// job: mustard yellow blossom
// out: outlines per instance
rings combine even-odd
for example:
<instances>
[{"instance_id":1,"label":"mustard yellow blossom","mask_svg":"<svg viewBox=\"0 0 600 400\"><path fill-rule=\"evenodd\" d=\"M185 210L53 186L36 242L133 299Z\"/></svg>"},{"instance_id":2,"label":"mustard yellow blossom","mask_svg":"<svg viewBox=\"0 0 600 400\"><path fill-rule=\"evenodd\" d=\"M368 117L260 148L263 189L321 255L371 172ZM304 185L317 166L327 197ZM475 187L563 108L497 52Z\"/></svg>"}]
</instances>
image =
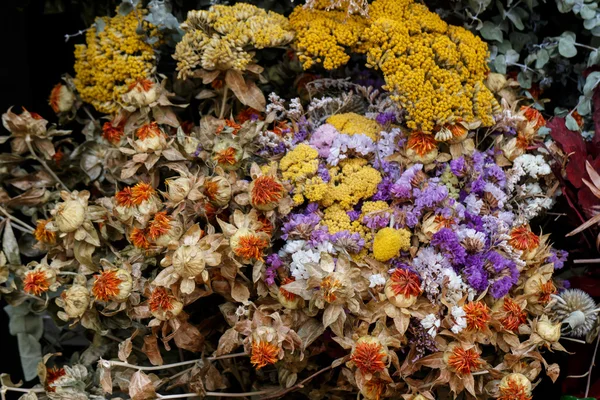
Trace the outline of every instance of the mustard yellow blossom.
<instances>
[{"instance_id":1,"label":"mustard yellow blossom","mask_svg":"<svg viewBox=\"0 0 600 400\"><path fill-rule=\"evenodd\" d=\"M406 229L401 229L397 230L392 228L384 228L379 230L375 236L373 243L373 255L378 261L385 262L398 255L400 251L407 251L410 247L411 232Z\"/></svg>"},{"instance_id":2,"label":"mustard yellow blossom","mask_svg":"<svg viewBox=\"0 0 600 400\"><path fill-rule=\"evenodd\" d=\"M329 183L329 188L325 193L321 202L326 207L338 202L342 208L347 209L357 204L361 200L366 199L374 195L377 190L377 185L381 182L382 178L380 172L367 165L366 159L355 158L344 160L340 162L340 167L335 167L330 169L331 180Z\"/></svg>"},{"instance_id":3,"label":"mustard yellow blossom","mask_svg":"<svg viewBox=\"0 0 600 400\"><path fill-rule=\"evenodd\" d=\"M344 114L339 114L329 117L326 122L332 125L340 132L348 135L363 134L375 141L377 140L381 127L376 121L369 119L364 116L354 113L346 113Z\"/></svg>"},{"instance_id":4,"label":"mustard yellow blossom","mask_svg":"<svg viewBox=\"0 0 600 400\"><path fill-rule=\"evenodd\" d=\"M295 148L288 152L281 160L279 165L283 178L294 183L300 182L314 175L317 171L319 162L318 161L318 151L306 144L300 144Z\"/></svg>"}]
</instances>

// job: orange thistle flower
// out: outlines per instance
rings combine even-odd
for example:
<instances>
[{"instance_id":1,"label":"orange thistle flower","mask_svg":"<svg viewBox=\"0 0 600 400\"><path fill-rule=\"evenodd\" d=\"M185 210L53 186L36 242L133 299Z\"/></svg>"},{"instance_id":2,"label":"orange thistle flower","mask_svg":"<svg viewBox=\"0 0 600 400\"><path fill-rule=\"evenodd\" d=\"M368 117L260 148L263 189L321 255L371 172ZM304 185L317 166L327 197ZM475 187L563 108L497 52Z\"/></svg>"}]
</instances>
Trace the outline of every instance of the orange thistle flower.
<instances>
[{"instance_id":1,"label":"orange thistle flower","mask_svg":"<svg viewBox=\"0 0 600 400\"><path fill-rule=\"evenodd\" d=\"M54 367L52 368L47 368L46 371L46 377L45 388L47 392L55 392L56 388L50 385L53 383L63 376L67 374L64 368L60 368Z\"/></svg>"},{"instance_id":2,"label":"orange thistle flower","mask_svg":"<svg viewBox=\"0 0 600 400\"><path fill-rule=\"evenodd\" d=\"M162 287L156 287L152 293L149 302L149 306L151 311L156 312L160 310L166 311L170 311L174 308L173 301L175 298L167 292L166 288Z\"/></svg>"},{"instance_id":3,"label":"orange thistle flower","mask_svg":"<svg viewBox=\"0 0 600 400\"><path fill-rule=\"evenodd\" d=\"M50 283L46 277L46 273L43 271L29 271L25 277L24 282L24 291L30 294L38 296L43 293L49 290Z\"/></svg>"},{"instance_id":4,"label":"orange thistle flower","mask_svg":"<svg viewBox=\"0 0 600 400\"><path fill-rule=\"evenodd\" d=\"M132 197L132 191L131 187L125 187L124 189L120 191L115 194L115 198L117 202L117 204L123 206L127 207L131 207L134 205Z\"/></svg>"},{"instance_id":5,"label":"orange thistle flower","mask_svg":"<svg viewBox=\"0 0 600 400\"><path fill-rule=\"evenodd\" d=\"M269 176L261 176L256 179L253 182L251 194L251 198L252 204L260 206L274 203L279 201L283 196L283 186L273 178Z\"/></svg>"},{"instance_id":6,"label":"orange thistle flower","mask_svg":"<svg viewBox=\"0 0 600 400\"><path fill-rule=\"evenodd\" d=\"M272 131L276 134L276 135L281 136L284 134L284 131L288 131L291 129L290 128L285 122L281 122L281 121L276 123Z\"/></svg>"},{"instance_id":7,"label":"orange thistle flower","mask_svg":"<svg viewBox=\"0 0 600 400\"><path fill-rule=\"evenodd\" d=\"M258 220L261 224L262 222L262 227L257 231L260 232L264 232L268 234L271 237L274 229L274 227L270 220L263 215L264 214L259 214L258 216Z\"/></svg>"},{"instance_id":8,"label":"orange thistle flower","mask_svg":"<svg viewBox=\"0 0 600 400\"><path fill-rule=\"evenodd\" d=\"M139 85L143 91L147 92L148 91L154 86L154 82L146 78L141 78L132 83L128 86L128 91L130 91Z\"/></svg>"},{"instance_id":9,"label":"orange thistle flower","mask_svg":"<svg viewBox=\"0 0 600 400\"><path fill-rule=\"evenodd\" d=\"M520 325L526 322L527 318L527 313L523 311L519 304L513 300L509 298L504 298L503 309L505 315L500 321L505 329L512 331L517 331Z\"/></svg>"},{"instance_id":10,"label":"orange thistle flower","mask_svg":"<svg viewBox=\"0 0 600 400\"><path fill-rule=\"evenodd\" d=\"M43 243L50 244L55 244L56 240L56 232L49 231L45 228L47 224L51 220L44 220L42 219L37 221L36 228L34 232L35 239Z\"/></svg>"},{"instance_id":11,"label":"orange thistle flower","mask_svg":"<svg viewBox=\"0 0 600 400\"><path fill-rule=\"evenodd\" d=\"M466 315L465 318L467 322L467 329L471 331L475 330L480 331L484 329L486 325L491 319L490 310L488 306L484 303L480 301L475 302L470 302L464 305L463 309Z\"/></svg>"},{"instance_id":12,"label":"orange thistle flower","mask_svg":"<svg viewBox=\"0 0 600 400\"><path fill-rule=\"evenodd\" d=\"M470 374L473 370L478 369L483 365L483 361L480 360L479 355L475 349L470 349L466 350L459 346L456 346L452 351L452 353L449 357L447 362L449 366L453 368L458 374L463 375Z\"/></svg>"},{"instance_id":13,"label":"orange thistle flower","mask_svg":"<svg viewBox=\"0 0 600 400\"><path fill-rule=\"evenodd\" d=\"M158 122L150 122L152 123L145 124L140 127L136 132L136 135L139 139L144 140L147 138L155 137L161 135L162 133L161 129L160 128L157 123Z\"/></svg>"},{"instance_id":14,"label":"orange thistle flower","mask_svg":"<svg viewBox=\"0 0 600 400\"><path fill-rule=\"evenodd\" d=\"M407 148L413 150L420 156L427 154L433 150L437 147L437 142L433 135L423 132L413 132L410 136L407 143Z\"/></svg>"},{"instance_id":15,"label":"orange thistle flower","mask_svg":"<svg viewBox=\"0 0 600 400\"><path fill-rule=\"evenodd\" d=\"M360 371L365 374L372 374L384 370L386 366L386 361L387 355L385 350L376 338L369 337L365 337L359 339L351 356L351 359Z\"/></svg>"},{"instance_id":16,"label":"orange thistle flower","mask_svg":"<svg viewBox=\"0 0 600 400\"><path fill-rule=\"evenodd\" d=\"M542 115L539 111L532 107L526 106L521 106L520 110L522 111L526 119L530 122L535 123L534 129L536 130L541 127L546 125L546 121Z\"/></svg>"},{"instance_id":17,"label":"orange thistle flower","mask_svg":"<svg viewBox=\"0 0 600 400\"><path fill-rule=\"evenodd\" d=\"M245 259L254 259L262 261L263 259L263 251L269 247L269 241L255 235L249 234L239 238L238 245L233 250L235 254Z\"/></svg>"},{"instance_id":18,"label":"orange thistle flower","mask_svg":"<svg viewBox=\"0 0 600 400\"><path fill-rule=\"evenodd\" d=\"M207 180L204 184L204 194L209 200L214 201L216 198L217 193L219 189L218 183L215 181L211 180Z\"/></svg>"},{"instance_id":19,"label":"orange thistle flower","mask_svg":"<svg viewBox=\"0 0 600 400\"><path fill-rule=\"evenodd\" d=\"M207 202L205 203L204 204L204 209L206 216L208 219L212 219L217 213L219 211L217 207L212 204L212 203Z\"/></svg>"},{"instance_id":20,"label":"orange thistle flower","mask_svg":"<svg viewBox=\"0 0 600 400\"><path fill-rule=\"evenodd\" d=\"M236 160L236 150L234 147L230 147L216 153L213 157L213 158L216 162L220 164L224 164L235 165L237 161Z\"/></svg>"},{"instance_id":21,"label":"orange thistle flower","mask_svg":"<svg viewBox=\"0 0 600 400\"><path fill-rule=\"evenodd\" d=\"M57 83L53 88L51 92L49 102L51 107L55 113L56 113L60 112L59 105L59 101L62 87L62 83Z\"/></svg>"},{"instance_id":22,"label":"orange thistle flower","mask_svg":"<svg viewBox=\"0 0 600 400\"><path fill-rule=\"evenodd\" d=\"M110 271L102 271L99 275L95 275L95 280L94 284L92 288L92 292L97 300L105 301L109 301L111 297L118 295L120 290L118 286L123 281L117 277L117 270L112 270Z\"/></svg>"},{"instance_id":23,"label":"orange thistle flower","mask_svg":"<svg viewBox=\"0 0 600 400\"><path fill-rule=\"evenodd\" d=\"M294 301L296 297L296 295L280 287L279 292L284 296L286 300L290 301ZM282 280L280 286L283 286L295 281L295 278L291 277L287 277Z\"/></svg>"},{"instance_id":24,"label":"orange thistle flower","mask_svg":"<svg viewBox=\"0 0 600 400\"><path fill-rule=\"evenodd\" d=\"M454 219L453 217L446 218L441 215L436 215L434 219L434 223L436 224L436 227L439 231L443 228L450 228L455 224Z\"/></svg>"},{"instance_id":25,"label":"orange thistle flower","mask_svg":"<svg viewBox=\"0 0 600 400\"><path fill-rule=\"evenodd\" d=\"M149 200L150 198L155 192L154 188L148 183L140 182L134 186L131 190L131 199L134 205L139 205L145 201Z\"/></svg>"},{"instance_id":26,"label":"orange thistle flower","mask_svg":"<svg viewBox=\"0 0 600 400\"><path fill-rule=\"evenodd\" d=\"M241 125L232 120L226 119L225 122L227 127L233 128L233 134L236 135L241 127Z\"/></svg>"},{"instance_id":27,"label":"orange thistle flower","mask_svg":"<svg viewBox=\"0 0 600 400\"><path fill-rule=\"evenodd\" d=\"M509 379L506 383L506 385L501 385L499 389L500 395L496 400L531 400L532 396L528 395L528 391L526 387L520 384L517 380Z\"/></svg>"},{"instance_id":28,"label":"orange thistle flower","mask_svg":"<svg viewBox=\"0 0 600 400\"><path fill-rule=\"evenodd\" d=\"M64 158L64 152L59 148L52 157L55 162L58 165L56 166L60 165L61 160Z\"/></svg>"},{"instance_id":29,"label":"orange thistle flower","mask_svg":"<svg viewBox=\"0 0 600 400\"><path fill-rule=\"evenodd\" d=\"M264 120L264 118L260 113L260 112L250 107L248 107L243 110L236 116L236 120L241 124L245 122L254 118L260 120Z\"/></svg>"},{"instance_id":30,"label":"orange thistle flower","mask_svg":"<svg viewBox=\"0 0 600 400\"><path fill-rule=\"evenodd\" d=\"M392 273L390 277L391 283L390 287L395 295L414 296L419 296L422 292L419 276L415 273L405 269L398 268Z\"/></svg>"},{"instance_id":31,"label":"orange thistle flower","mask_svg":"<svg viewBox=\"0 0 600 400\"><path fill-rule=\"evenodd\" d=\"M31 117L36 120L40 120L44 119L40 114L33 112L29 112ZM23 109L25 111L29 111L25 109L26 108L24 106Z\"/></svg>"},{"instance_id":32,"label":"orange thistle flower","mask_svg":"<svg viewBox=\"0 0 600 400\"><path fill-rule=\"evenodd\" d=\"M447 129L452 133L453 137L458 138L456 137L461 137L467 133L468 129L461 124L457 123L453 124L448 124L444 127ZM459 122L461 121L456 121Z\"/></svg>"},{"instance_id":33,"label":"orange thistle flower","mask_svg":"<svg viewBox=\"0 0 600 400\"><path fill-rule=\"evenodd\" d=\"M148 233L149 240L154 240L161 236L169 231L171 227L170 223L171 219L164 210L155 214L154 218L149 224L147 229Z\"/></svg>"},{"instance_id":34,"label":"orange thistle flower","mask_svg":"<svg viewBox=\"0 0 600 400\"><path fill-rule=\"evenodd\" d=\"M112 122L104 122L102 129L102 137L110 143L116 145L120 143L121 139L124 134L124 124L122 123L115 127Z\"/></svg>"},{"instance_id":35,"label":"orange thistle flower","mask_svg":"<svg viewBox=\"0 0 600 400\"><path fill-rule=\"evenodd\" d=\"M279 348L275 345L271 343L262 340L260 341L252 343L252 349L251 362L257 370L267 365L276 363L278 359Z\"/></svg>"},{"instance_id":36,"label":"orange thistle flower","mask_svg":"<svg viewBox=\"0 0 600 400\"><path fill-rule=\"evenodd\" d=\"M510 238L509 243L513 248L524 251L527 250L529 251L534 249L538 246L540 242L540 238L531 231L528 226L523 225L513 229L510 234Z\"/></svg>"},{"instance_id":37,"label":"orange thistle flower","mask_svg":"<svg viewBox=\"0 0 600 400\"><path fill-rule=\"evenodd\" d=\"M540 303L545 304L546 304L550 301L551 297L551 295L557 293L557 289L551 280L547 282L542 284L540 284L541 295L540 293L539 299Z\"/></svg>"},{"instance_id":38,"label":"orange thistle flower","mask_svg":"<svg viewBox=\"0 0 600 400\"><path fill-rule=\"evenodd\" d=\"M150 247L150 242L147 237L146 231L142 229L136 228L134 228L131 233L129 237L130 240L135 247L143 249L146 249Z\"/></svg>"},{"instance_id":39,"label":"orange thistle flower","mask_svg":"<svg viewBox=\"0 0 600 400\"><path fill-rule=\"evenodd\" d=\"M320 288L323 292L324 299L329 303L334 302L337 298L335 292L342 287L341 283L337 280L327 276L321 281Z\"/></svg>"}]
</instances>

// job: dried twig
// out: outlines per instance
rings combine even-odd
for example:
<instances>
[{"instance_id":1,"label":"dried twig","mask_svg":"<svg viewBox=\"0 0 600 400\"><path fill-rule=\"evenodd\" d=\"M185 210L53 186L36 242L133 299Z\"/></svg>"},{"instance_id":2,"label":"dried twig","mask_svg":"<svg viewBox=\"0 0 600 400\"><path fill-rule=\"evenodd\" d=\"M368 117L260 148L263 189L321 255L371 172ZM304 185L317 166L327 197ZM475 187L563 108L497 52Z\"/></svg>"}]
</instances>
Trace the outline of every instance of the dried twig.
<instances>
[{"instance_id":1,"label":"dried twig","mask_svg":"<svg viewBox=\"0 0 600 400\"><path fill-rule=\"evenodd\" d=\"M22 227L31 233L32 233L36 230L35 229L25 222L13 216L7 212L7 210L0 206L0 212L3 214L9 219L16 224L20 224L21 228Z\"/></svg>"},{"instance_id":2,"label":"dried twig","mask_svg":"<svg viewBox=\"0 0 600 400\"><path fill-rule=\"evenodd\" d=\"M111 367L116 366L130 368L139 370L144 371L150 371L159 370L194 364L203 360L201 359L195 359L181 362L156 366L139 366L119 361L115 361L101 360L100 363L108 363ZM230 358L246 356L249 354L244 352L245 353L237 353L220 356L212 357L208 357L204 359L210 361Z\"/></svg>"},{"instance_id":3,"label":"dried twig","mask_svg":"<svg viewBox=\"0 0 600 400\"><path fill-rule=\"evenodd\" d=\"M31 136L27 134L25 141L28 148L31 154L43 167L63 188L65 191L70 192L69 188L65 185L49 166L47 165L45 161L36 154L31 143Z\"/></svg>"},{"instance_id":4,"label":"dried twig","mask_svg":"<svg viewBox=\"0 0 600 400\"><path fill-rule=\"evenodd\" d=\"M595 360L599 344L600 344L600 334L597 336L595 348L593 354L591 363L588 372L588 376L586 388L585 395L584 397L588 397L588 395L591 383L591 373L595 363Z\"/></svg>"},{"instance_id":5,"label":"dried twig","mask_svg":"<svg viewBox=\"0 0 600 400\"><path fill-rule=\"evenodd\" d=\"M234 398L237 397L246 397L263 395L272 393L274 390L264 390L262 391L238 393L214 392L205 392L203 396L226 397ZM184 393L186 394L163 395L157 394L158 399L177 399L184 398L201 397L196 393Z\"/></svg>"}]
</instances>

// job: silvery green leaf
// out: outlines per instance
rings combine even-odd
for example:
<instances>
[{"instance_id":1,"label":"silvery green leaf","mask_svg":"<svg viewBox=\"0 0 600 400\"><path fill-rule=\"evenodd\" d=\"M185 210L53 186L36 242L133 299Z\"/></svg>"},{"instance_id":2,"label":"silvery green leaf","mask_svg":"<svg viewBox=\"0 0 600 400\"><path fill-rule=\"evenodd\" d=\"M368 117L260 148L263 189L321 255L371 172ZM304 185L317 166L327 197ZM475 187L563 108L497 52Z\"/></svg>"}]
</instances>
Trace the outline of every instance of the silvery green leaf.
<instances>
[{"instance_id":1,"label":"silvery green leaf","mask_svg":"<svg viewBox=\"0 0 600 400\"><path fill-rule=\"evenodd\" d=\"M511 49L505 53L506 64L513 64L518 62L519 60L520 55L515 50Z\"/></svg>"},{"instance_id":2,"label":"silvery green leaf","mask_svg":"<svg viewBox=\"0 0 600 400\"><path fill-rule=\"evenodd\" d=\"M572 131L579 131L579 126L576 121L572 116L571 114L568 114L565 121L565 125L567 128L568 129Z\"/></svg>"},{"instance_id":3,"label":"silvery green leaf","mask_svg":"<svg viewBox=\"0 0 600 400\"><path fill-rule=\"evenodd\" d=\"M525 58L524 63L524 64L529 66L531 64L535 61L536 61L537 57L537 53L531 53Z\"/></svg>"},{"instance_id":4,"label":"silvery green leaf","mask_svg":"<svg viewBox=\"0 0 600 400\"><path fill-rule=\"evenodd\" d=\"M591 114L591 100L590 98L586 98L586 99L581 101L578 105L577 108L577 112L581 115L583 116ZM585 96L580 96L583 97Z\"/></svg>"},{"instance_id":5,"label":"silvery green leaf","mask_svg":"<svg viewBox=\"0 0 600 400\"><path fill-rule=\"evenodd\" d=\"M527 33L517 32L515 31L510 33L509 38L510 36L510 43L512 43L512 48L516 51L520 53L523 49L528 43L533 43L537 42L537 37L531 32Z\"/></svg>"},{"instance_id":6,"label":"silvery green leaf","mask_svg":"<svg viewBox=\"0 0 600 400\"><path fill-rule=\"evenodd\" d=\"M8 306L4 308L9 316L9 332L13 335L17 337L20 357L25 379L28 381L37 378L37 365L42 359L42 352L39 340L42 336L43 332L43 320L41 315L37 315L29 312L28 304L24 303L17 307Z\"/></svg>"},{"instance_id":7,"label":"silvery green leaf","mask_svg":"<svg viewBox=\"0 0 600 400\"><path fill-rule=\"evenodd\" d=\"M518 30L523 30L524 28L523 21L522 23L521 16L514 10L512 10L505 14L511 21Z\"/></svg>"},{"instance_id":8,"label":"silvery green leaf","mask_svg":"<svg viewBox=\"0 0 600 400\"><path fill-rule=\"evenodd\" d=\"M525 0L525 2L527 6L530 9L528 10L532 10L534 6L534 0Z\"/></svg>"},{"instance_id":9,"label":"silvery green leaf","mask_svg":"<svg viewBox=\"0 0 600 400\"><path fill-rule=\"evenodd\" d=\"M597 36L595 37L600 37L600 25L597 25L596 27L591 30L592 35Z\"/></svg>"},{"instance_id":10,"label":"silvery green leaf","mask_svg":"<svg viewBox=\"0 0 600 400\"><path fill-rule=\"evenodd\" d=\"M543 137L547 136L550 132L550 129L548 127L544 126L542 127L540 127L537 132L538 135Z\"/></svg>"},{"instance_id":11,"label":"silvery green leaf","mask_svg":"<svg viewBox=\"0 0 600 400\"><path fill-rule=\"evenodd\" d=\"M532 80L532 72L530 71L520 71L517 77L517 80L522 88L526 89L530 89L531 88Z\"/></svg>"},{"instance_id":12,"label":"silvery green leaf","mask_svg":"<svg viewBox=\"0 0 600 400\"><path fill-rule=\"evenodd\" d=\"M491 4L491 0L469 0L468 3L472 10L477 14L481 13L482 12Z\"/></svg>"},{"instance_id":13,"label":"silvery green leaf","mask_svg":"<svg viewBox=\"0 0 600 400\"><path fill-rule=\"evenodd\" d=\"M583 24L585 29L591 30L593 29L600 24L600 16L597 15L593 18L584 20Z\"/></svg>"},{"instance_id":14,"label":"silvery green leaf","mask_svg":"<svg viewBox=\"0 0 600 400\"><path fill-rule=\"evenodd\" d=\"M549 54L547 50L545 49L540 49L537 53L537 55L535 67L536 69L540 69L544 67L549 60Z\"/></svg>"},{"instance_id":15,"label":"silvery green leaf","mask_svg":"<svg viewBox=\"0 0 600 400\"><path fill-rule=\"evenodd\" d=\"M503 42L498 44L498 51L503 54L506 54L508 51L512 49L512 44L510 40L504 40Z\"/></svg>"},{"instance_id":16,"label":"silvery green leaf","mask_svg":"<svg viewBox=\"0 0 600 400\"><path fill-rule=\"evenodd\" d=\"M118 14L124 16L128 15L133 9L134 7L133 3L127 0L124 0L119 6L117 10Z\"/></svg>"},{"instance_id":17,"label":"silvery green leaf","mask_svg":"<svg viewBox=\"0 0 600 400\"><path fill-rule=\"evenodd\" d=\"M98 17L97 17L94 22L95 24L97 34L98 33L100 33L104 31L106 24L104 20L102 18Z\"/></svg>"},{"instance_id":18,"label":"silvery green leaf","mask_svg":"<svg viewBox=\"0 0 600 400\"><path fill-rule=\"evenodd\" d=\"M500 54L501 55L498 55L494 61L494 67L497 73L506 74L506 60L504 55Z\"/></svg>"},{"instance_id":19,"label":"silvery green leaf","mask_svg":"<svg viewBox=\"0 0 600 400\"><path fill-rule=\"evenodd\" d=\"M583 6L580 11L580 14L583 19L588 20L594 18L596 15L596 11L590 7L586 6L588 5L583 5Z\"/></svg>"},{"instance_id":20,"label":"silvery green leaf","mask_svg":"<svg viewBox=\"0 0 600 400\"><path fill-rule=\"evenodd\" d=\"M583 94L588 97L591 97L593 91L597 86L600 81L600 71L596 71L591 73L587 76L583 90Z\"/></svg>"},{"instance_id":21,"label":"silvery green leaf","mask_svg":"<svg viewBox=\"0 0 600 400\"><path fill-rule=\"evenodd\" d=\"M570 31L565 31L561 34L560 38L562 38L565 40L571 41L571 42L575 43L576 39L576 34Z\"/></svg>"},{"instance_id":22,"label":"silvery green leaf","mask_svg":"<svg viewBox=\"0 0 600 400\"><path fill-rule=\"evenodd\" d=\"M18 243L14 234L10 221L6 219L6 224L4 230L2 242L2 249L10 264L15 265L20 265L21 263L18 245Z\"/></svg>"},{"instance_id":23,"label":"silvery green leaf","mask_svg":"<svg viewBox=\"0 0 600 400\"><path fill-rule=\"evenodd\" d=\"M597 50L593 50L595 51L591 51L588 57L587 66L589 67L593 65L598 64L600 61L600 52Z\"/></svg>"},{"instance_id":24,"label":"silvery green leaf","mask_svg":"<svg viewBox=\"0 0 600 400\"><path fill-rule=\"evenodd\" d=\"M573 57L577 54L577 50L572 40L562 37L561 37L559 41L559 43L558 47L560 55L566 58L570 58Z\"/></svg>"},{"instance_id":25,"label":"silvery green leaf","mask_svg":"<svg viewBox=\"0 0 600 400\"><path fill-rule=\"evenodd\" d=\"M488 40L495 40L499 42L503 42L503 34L499 26L489 21L485 21L480 31L482 37Z\"/></svg>"}]
</instances>

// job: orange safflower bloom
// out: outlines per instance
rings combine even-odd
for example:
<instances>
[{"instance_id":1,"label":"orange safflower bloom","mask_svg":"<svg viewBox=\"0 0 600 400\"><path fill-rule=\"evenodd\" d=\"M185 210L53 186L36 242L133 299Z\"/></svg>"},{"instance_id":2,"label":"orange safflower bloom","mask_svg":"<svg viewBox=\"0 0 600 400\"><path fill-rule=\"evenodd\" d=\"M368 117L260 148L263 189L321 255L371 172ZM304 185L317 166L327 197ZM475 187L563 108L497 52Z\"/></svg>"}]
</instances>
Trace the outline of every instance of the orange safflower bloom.
<instances>
[{"instance_id":1,"label":"orange safflower bloom","mask_svg":"<svg viewBox=\"0 0 600 400\"><path fill-rule=\"evenodd\" d=\"M469 374L475 370L480 368L484 364L479 355L475 349L470 349L466 350L459 346L456 346L453 350L451 354L448 359L448 365L454 369L458 374L463 375Z\"/></svg>"},{"instance_id":2,"label":"orange safflower bloom","mask_svg":"<svg viewBox=\"0 0 600 400\"><path fill-rule=\"evenodd\" d=\"M213 158L216 162L220 164L224 164L235 165L237 161L236 160L236 150L234 147L230 147L216 153L213 157Z\"/></svg>"},{"instance_id":3,"label":"orange safflower bloom","mask_svg":"<svg viewBox=\"0 0 600 400\"><path fill-rule=\"evenodd\" d=\"M391 283L390 286L393 292L396 296L400 295L409 296L419 296L422 292L419 276L415 273L411 271L404 269L398 268L391 274L390 279Z\"/></svg>"},{"instance_id":4,"label":"orange safflower bloom","mask_svg":"<svg viewBox=\"0 0 600 400\"><path fill-rule=\"evenodd\" d=\"M467 330L471 331L475 330L480 331L485 329L486 325L491 319L490 310L488 306L484 303L480 301L475 302L470 302L464 305L463 309L466 315L465 318L467 322Z\"/></svg>"},{"instance_id":5,"label":"orange safflower bloom","mask_svg":"<svg viewBox=\"0 0 600 400\"><path fill-rule=\"evenodd\" d=\"M169 231L171 227L170 223L171 219L164 210L155 214L154 218L149 224L147 228L149 240L155 240Z\"/></svg>"},{"instance_id":6,"label":"orange safflower bloom","mask_svg":"<svg viewBox=\"0 0 600 400\"><path fill-rule=\"evenodd\" d=\"M154 188L148 183L140 182L134 186L131 190L131 199L134 205L139 205L145 201L149 200L150 198L155 192Z\"/></svg>"},{"instance_id":7,"label":"orange safflower bloom","mask_svg":"<svg viewBox=\"0 0 600 400\"><path fill-rule=\"evenodd\" d=\"M510 234L509 244L516 249L524 251L527 250L532 250L539 246L540 238L530 230L528 226L523 225L513 229Z\"/></svg>"},{"instance_id":8,"label":"orange safflower bloom","mask_svg":"<svg viewBox=\"0 0 600 400\"><path fill-rule=\"evenodd\" d=\"M34 234L35 238L40 242L53 245L56 241L56 232L49 231L45 228L47 224L51 220L44 220L42 219L37 221L36 230L35 228Z\"/></svg>"},{"instance_id":9,"label":"orange safflower bloom","mask_svg":"<svg viewBox=\"0 0 600 400\"><path fill-rule=\"evenodd\" d=\"M45 388L47 392L55 392L56 388L50 385L53 383L63 376L67 374L64 368L60 368L54 367L52 368L47 368L46 371L46 377Z\"/></svg>"},{"instance_id":10,"label":"orange safflower bloom","mask_svg":"<svg viewBox=\"0 0 600 400\"><path fill-rule=\"evenodd\" d=\"M145 92L149 91L154 86L154 82L146 78L140 78L135 81L128 86L128 91L130 91L139 85L141 89Z\"/></svg>"},{"instance_id":11,"label":"orange safflower bloom","mask_svg":"<svg viewBox=\"0 0 600 400\"><path fill-rule=\"evenodd\" d=\"M44 271L31 271L26 274L24 281L24 291L31 294L38 296L43 293L49 290L50 286L50 282L48 280Z\"/></svg>"},{"instance_id":12,"label":"orange safflower bloom","mask_svg":"<svg viewBox=\"0 0 600 400\"><path fill-rule=\"evenodd\" d=\"M519 384L516 380L508 380L506 386L507 387L499 387L500 395L496 400L531 400L532 396L528 395L528 391L524 386Z\"/></svg>"},{"instance_id":13,"label":"orange safflower bloom","mask_svg":"<svg viewBox=\"0 0 600 400\"><path fill-rule=\"evenodd\" d=\"M386 362L387 355L382 345L376 340L365 340L363 341L359 339L351 356L351 359L360 371L366 374L372 374L384 370L386 366L385 360Z\"/></svg>"},{"instance_id":14,"label":"orange safflower bloom","mask_svg":"<svg viewBox=\"0 0 600 400\"><path fill-rule=\"evenodd\" d=\"M540 285L541 295L540 293L539 299L540 303L544 304L544 305L548 303L551 299L551 295L557 293L557 289L551 280L549 280L549 281Z\"/></svg>"},{"instance_id":15,"label":"orange safflower bloom","mask_svg":"<svg viewBox=\"0 0 600 400\"><path fill-rule=\"evenodd\" d=\"M437 142L434 136L430 134L423 132L413 132L410 136L407 143L407 148L413 150L420 156L427 154L436 148L437 148Z\"/></svg>"},{"instance_id":16,"label":"orange safflower bloom","mask_svg":"<svg viewBox=\"0 0 600 400\"><path fill-rule=\"evenodd\" d=\"M150 242L148 239L146 231L144 229L134 228L131 233L129 237L130 240L133 245L138 248L144 249L148 249L150 246Z\"/></svg>"},{"instance_id":17,"label":"orange safflower bloom","mask_svg":"<svg viewBox=\"0 0 600 400\"><path fill-rule=\"evenodd\" d=\"M321 281L320 288L323 292L324 299L329 303L334 302L337 298L336 294L335 292L342 287L341 283L337 280L327 276Z\"/></svg>"},{"instance_id":18,"label":"orange safflower bloom","mask_svg":"<svg viewBox=\"0 0 600 400\"><path fill-rule=\"evenodd\" d=\"M523 114L528 121L535 123L534 129L536 130L541 127L546 125L546 121L542 115L539 111L532 107L526 106L521 106L520 110L524 113Z\"/></svg>"},{"instance_id":19,"label":"orange safflower bloom","mask_svg":"<svg viewBox=\"0 0 600 400\"><path fill-rule=\"evenodd\" d=\"M169 311L174 308L173 301L175 299L174 296L170 295L164 287L156 287L152 293L149 302L149 307L151 311L156 312L161 310L164 311Z\"/></svg>"},{"instance_id":20,"label":"orange safflower bloom","mask_svg":"<svg viewBox=\"0 0 600 400\"><path fill-rule=\"evenodd\" d=\"M111 270L109 271L102 271L99 275L95 275L95 280L94 284L92 288L92 292L97 300L105 301L109 301L111 297L118 295L120 290L118 286L123 281L117 277L117 270Z\"/></svg>"},{"instance_id":21,"label":"orange safflower bloom","mask_svg":"<svg viewBox=\"0 0 600 400\"><path fill-rule=\"evenodd\" d=\"M290 301L294 301L297 296L297 295L286 290L280 287L279 290L286 300ZM291 277L287 277L282 280L280 286L283 286L295 281L295 278Z\"/></svg>"},{"instance_id":22,"label":"orange safflower bloom","mask_svg":"<svg viewBox=\"0 0 600 400\"><path fill-rule=\"evenodd\" d=\"M160 128L157 123L158 122L152 122L143 125L136 131L136 135L139 139L144 140L147 138L155 137L161 135L162 133L161 129Z\"/></svg>"},{"instance_id":23,"label":"orange safflower bloom","mask_svg":"<svg viewBox=\"0 0 600 400\"><path fill-rule=\"evenodd\" d=\"M283 186L273 178L269 176L261 176L256 179L253 182L251 193L251 200L252 204L260 206L274 203L279 201L283 196Z\"/></svg>"},{"instance_id":24,"label":"orange safflower bloom","mask_svg":"<svg viewBox=\"0 0 600 400\"><path fill-rule=\"evenodd\" d=\"M134 205L132 197L132 191L131 187L125 187L124 189L120 191L115 194L115 198L117 202L117 204L123 206L127 207L131 207Z\"/></svg>"},{"instance_id":25,"label":"orange safflower bloom","mask_svg":"<svg viewBox=\"0 0 600 400\"><path fill-rule=\"evenodd\" d=\"M500 321L505 329L512 331L517 331L520 325L527 321L527 314L520 306L520 305L513 300L509 298L504 298L503 309L505 315Z\"/></svg>"},{"instance_id":26,"label":"orange safflower bloom","mask_svg":"<svg viewBox=\"0 0 600 400\"><path fill-rule=\"evenodd\" d=\"M276 363L278 360L279 348L275 345L271 343L262 340L260 341L252 343L252 349L251 362L257 370L267 365Z\"/></svg>"},{"instance_id":27,"label":"orange safflower bloom","mask_svg":"<svg viewBox=\"0 0 600 400\"><path fill-rule=\"evenodd\" d=\"M244 236L240 237L238 244L233 250L235 254L245 259L254 259L262 261L263 259L263 251L269 247L269 241L255 235L249 234Z\"/></svg>"},{"instance_id":28,"label":"orange safflower bloom","mask_svg":"<svg viewBox=\"0 0 600 400\"><path fill-rule=\"evenodd\" d=\"M102 137L110 143L116 145L120 143L121 139L124 134L124 123L114 126L112 122L104 122L102 129Z\"/></svg>"}]
</instances>

